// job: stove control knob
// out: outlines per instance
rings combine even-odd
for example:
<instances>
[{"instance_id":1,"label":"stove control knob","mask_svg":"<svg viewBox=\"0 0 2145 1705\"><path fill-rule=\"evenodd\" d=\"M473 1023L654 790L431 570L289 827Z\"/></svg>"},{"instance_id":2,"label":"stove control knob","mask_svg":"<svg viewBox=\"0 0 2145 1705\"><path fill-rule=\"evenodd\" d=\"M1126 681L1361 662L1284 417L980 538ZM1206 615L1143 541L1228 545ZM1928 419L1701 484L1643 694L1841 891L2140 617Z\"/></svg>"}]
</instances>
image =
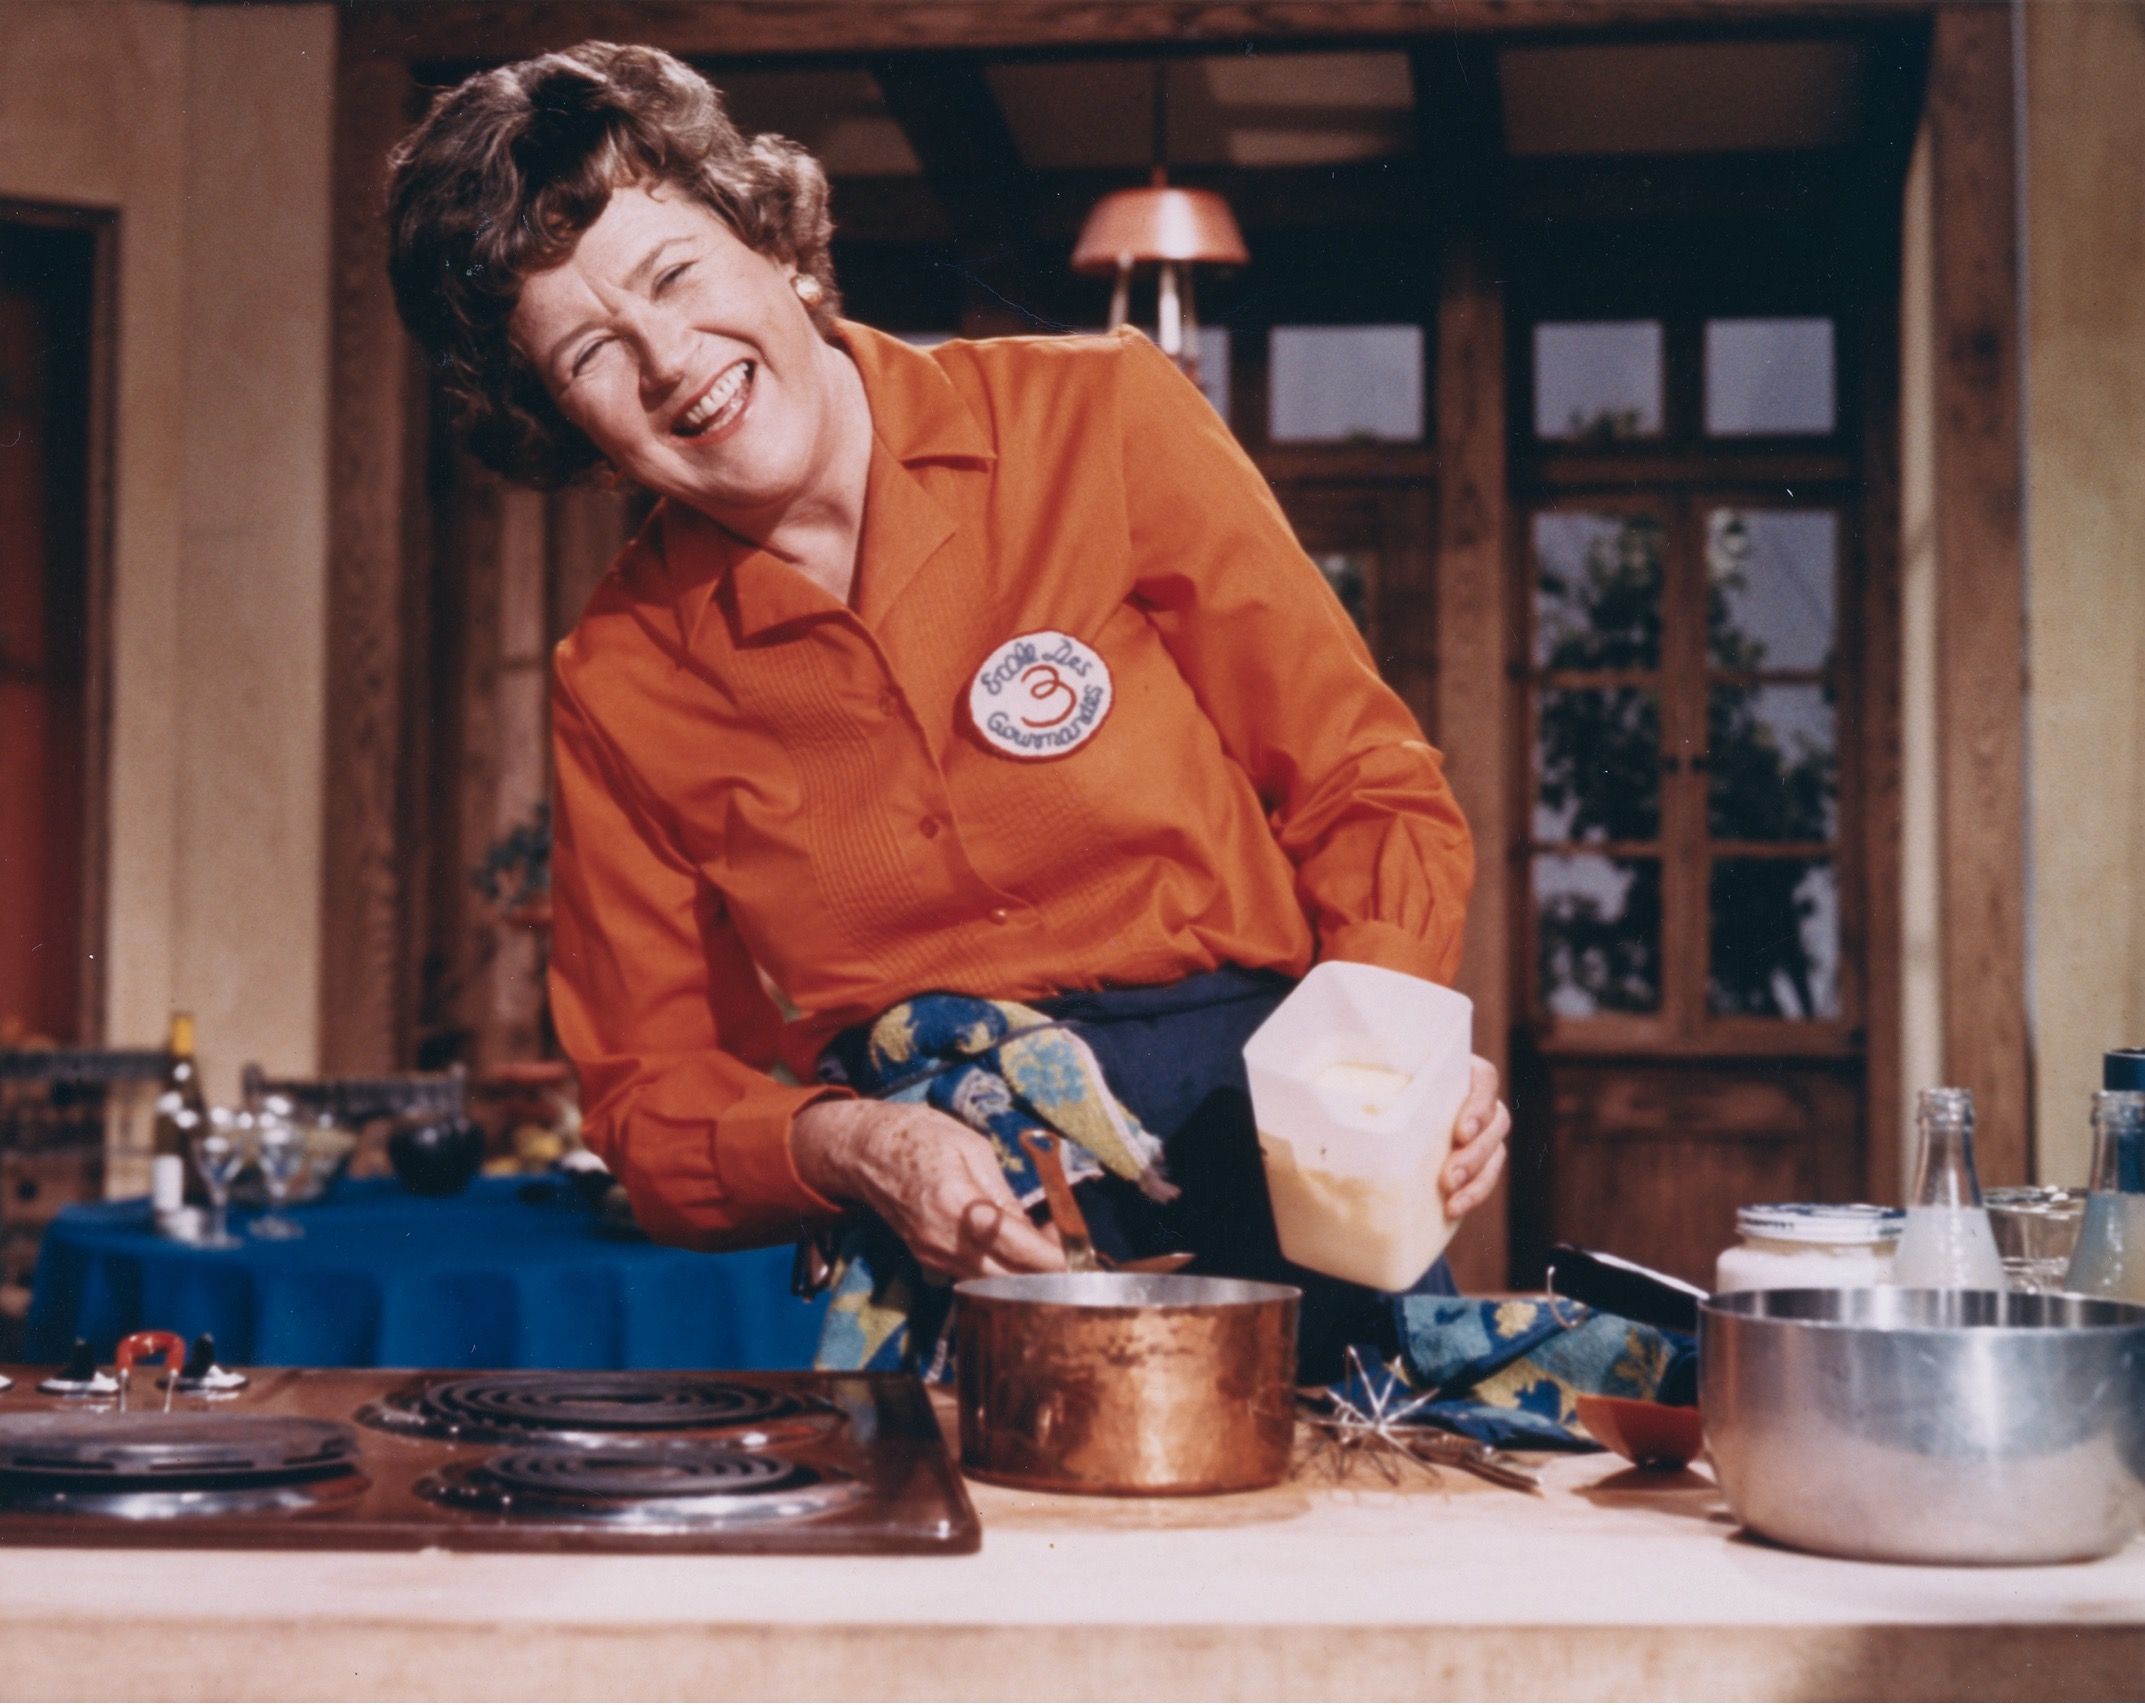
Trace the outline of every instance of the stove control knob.
<instances>
[{"instance_id":1,"label":"stove control knob","mask_svg":"<svg viewBox=\"0 0 2145 1705\"><path fill-rule=\"evenodd\" d=\"M58 1372L39 1383L38 1390L43 1394L67 1397L108 1397L118 1391L118 1380L99 1369L94 1353L86 1340L77 1339L66 1363Z\"/></svg>"},{"instance_id":2,"label":"stove control knob","mask_svg":"<svg viewBox=\"0 0 2145 1705\"><path fill-rule=\"evenodd\" d=\"M188 1393L223 1394L239 1390L249 1383L246 1375L219 1366L216 1361L214 1340L212 1334L202 1333L193 1340L184 1364L176 1376L177 1390Z\"/></svg>"}]
</instances>

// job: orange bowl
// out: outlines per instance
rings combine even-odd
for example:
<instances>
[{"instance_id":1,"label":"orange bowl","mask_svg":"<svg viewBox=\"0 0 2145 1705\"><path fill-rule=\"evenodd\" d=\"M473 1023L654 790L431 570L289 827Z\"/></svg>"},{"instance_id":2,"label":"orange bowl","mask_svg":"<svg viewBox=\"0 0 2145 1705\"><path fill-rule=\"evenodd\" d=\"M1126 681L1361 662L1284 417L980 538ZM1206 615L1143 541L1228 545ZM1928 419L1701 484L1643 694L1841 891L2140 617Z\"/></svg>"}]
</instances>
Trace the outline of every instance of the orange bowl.
<instances>
[{"instance_id":1,"label":"orange bowl","mask_svg":"<svg viewBox=\"0 0 2145 1705\"><path fill-rule=\"evenodd\" d=\"M1598 1442L1641 1468L1681 1469L1697 1456L1703 1448L1702 1415L1698 1409L1595 1394L1583 1394L1575 1397L1578 1419Z\"/></svg>"}]
</instances>

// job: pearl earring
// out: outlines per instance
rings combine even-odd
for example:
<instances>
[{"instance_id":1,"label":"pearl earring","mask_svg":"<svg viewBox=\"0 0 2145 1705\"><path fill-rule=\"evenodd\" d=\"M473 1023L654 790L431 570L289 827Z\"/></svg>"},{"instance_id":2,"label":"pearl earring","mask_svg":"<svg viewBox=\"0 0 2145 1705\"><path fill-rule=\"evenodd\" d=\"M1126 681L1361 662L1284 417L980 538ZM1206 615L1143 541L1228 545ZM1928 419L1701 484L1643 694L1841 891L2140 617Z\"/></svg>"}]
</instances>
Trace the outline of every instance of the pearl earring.
<instances>
[{"instance_id":1,"label":"pearl earring","mask_svg":"<svg viewBox=\"0 0 2145 1705\"><path fill-rule=\"evenodd\" d=\"M817 306L824 300L825 290L819 280L807 274L794 274L791 280L792 286L800 301L809 309Z\"/></svg>"}]
</instances>

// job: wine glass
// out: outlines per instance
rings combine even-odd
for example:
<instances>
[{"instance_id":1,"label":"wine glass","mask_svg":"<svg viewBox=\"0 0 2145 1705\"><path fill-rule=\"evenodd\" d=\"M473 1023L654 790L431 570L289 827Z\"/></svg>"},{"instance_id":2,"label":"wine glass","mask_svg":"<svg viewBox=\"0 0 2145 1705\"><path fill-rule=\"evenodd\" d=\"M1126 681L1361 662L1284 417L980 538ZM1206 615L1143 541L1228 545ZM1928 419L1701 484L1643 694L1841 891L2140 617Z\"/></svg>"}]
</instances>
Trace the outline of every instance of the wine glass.
<instances>
[{"instance_id":1,"label":"wine glass","mask_svg":"<svg viewBox=\"0 0 2145 1705\"><path fill-rule=\"evenodd\" d=\"M210 1197L210 1215L207 1231L197 1246L221 1250L239 1246L240 1241L228 1230L228 1209L231 1185L249 1157L253 1116L215 1107L206 1121L198 1122L188 1136L193 1161Z\"/></svg>"},{"instance_id":2,"label":"wine glass","mask_svg":"<svg viewBox=\"0 0 2145 1705\"><path fill-rule=\"evenodd\" d=\"M254 1220L248 1229L253 1236L273 1240L288 1240L304 1236L304 1228L282 1213L289 1191L307 1160L304 1137L295 1123L289 1103L278 1096L270 1099L254 1120L254 1157L269 1204L269 1211Z\"/></svg>"}]
</instances>

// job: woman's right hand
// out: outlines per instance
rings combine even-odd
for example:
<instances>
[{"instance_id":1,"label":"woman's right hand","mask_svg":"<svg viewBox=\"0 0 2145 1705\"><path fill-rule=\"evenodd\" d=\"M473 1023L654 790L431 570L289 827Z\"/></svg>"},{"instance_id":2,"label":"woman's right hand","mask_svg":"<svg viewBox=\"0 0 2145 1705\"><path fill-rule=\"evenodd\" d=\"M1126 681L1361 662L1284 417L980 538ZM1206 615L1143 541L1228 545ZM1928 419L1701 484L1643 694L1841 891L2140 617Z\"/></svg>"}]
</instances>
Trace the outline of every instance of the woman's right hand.
<instances>
[{"instance_id":1,"label":"woman's right hand","mask_svg":"<svg viewBox=\"0 0 2145 1705\"><path fill-rule=\"evenodd\" d=\"M791 1136L792 1159L803 1182L830 1200L870 1208L900 1236L927 1271L959 1278L1064 1270L1065 1261L1057 1242L1033 1225L1013 1194L988 1141L958 1121L926 1106L859 1100L832 1100L811 1104L794 1117Z\"/></svg>"}]
</instances>

